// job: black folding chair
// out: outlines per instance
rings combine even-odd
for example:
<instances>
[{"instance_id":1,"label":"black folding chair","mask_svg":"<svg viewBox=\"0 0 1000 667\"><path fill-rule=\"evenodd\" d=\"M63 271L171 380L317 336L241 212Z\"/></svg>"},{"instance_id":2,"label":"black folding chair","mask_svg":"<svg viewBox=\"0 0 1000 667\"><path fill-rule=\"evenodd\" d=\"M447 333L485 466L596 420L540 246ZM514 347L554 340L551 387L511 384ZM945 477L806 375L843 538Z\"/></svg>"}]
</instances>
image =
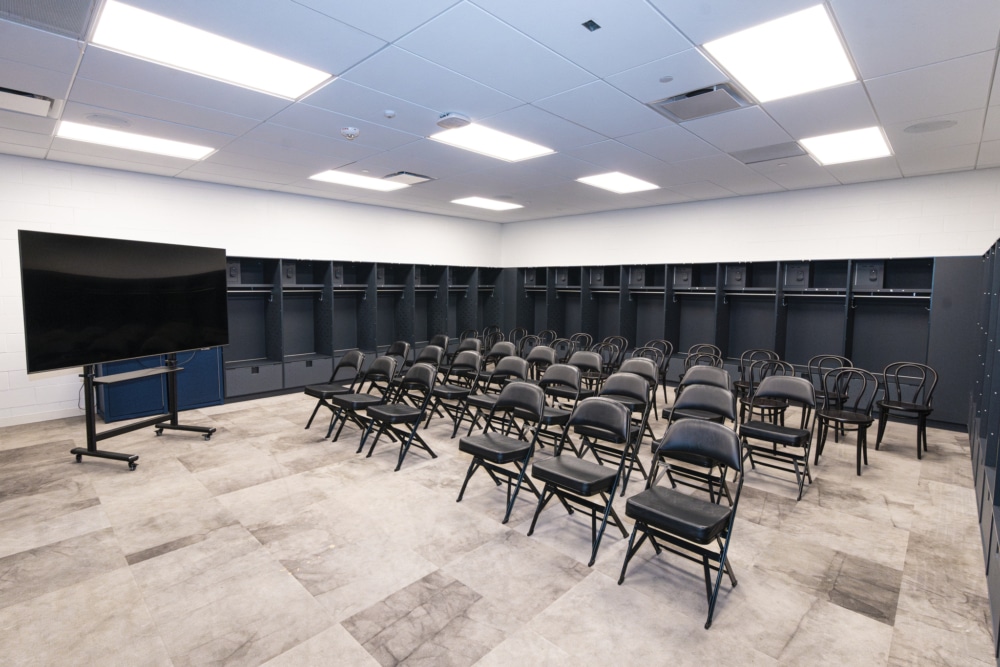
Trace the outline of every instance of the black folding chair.
<instances>
[{"instance_id":1,"label":"black folding chair","mask_svg":"<svg viewBox=\"0 0 1000 667\"><path fill-rule=\"evenodd\" d=\"M387 432L401 443L395 472L399 470L406 455L413 443L428 452L432 458L438 457L416 431L425 417L435 383L437 373L436 368L428 364L416 363L408 370L402 381L396 403L384 403L366 408L367 428L361 439L358 452L362 452L366 439L377 426L376 435L365 458L370 457L381 436Z\"/></svg>"},{"instance_id":2,"label":"black folding chair","mask_svg":"<svg viewBox=\"0 0 1000 667\"><path fill-rule=\"evenodd\" d=\"M364 353L359 350L349 350L335 367L328 382L324 384L306 386L303 391L306 395L317 399L316 405L304 429L309 429L320 407L327 407L331 412L330 424L326 437L329 437L337 408L329 402L335 395L344 394L352 392L359 378L365 357Z\"/></svg>"}]
</instances>

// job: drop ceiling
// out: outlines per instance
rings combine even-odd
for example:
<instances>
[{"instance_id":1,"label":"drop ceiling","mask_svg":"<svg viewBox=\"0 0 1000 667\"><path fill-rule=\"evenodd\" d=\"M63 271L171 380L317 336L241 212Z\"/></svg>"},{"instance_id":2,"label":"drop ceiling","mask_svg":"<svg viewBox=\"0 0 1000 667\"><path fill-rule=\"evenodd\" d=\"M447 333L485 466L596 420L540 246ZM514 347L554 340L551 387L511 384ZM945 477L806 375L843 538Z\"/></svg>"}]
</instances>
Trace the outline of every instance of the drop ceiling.
<instances>
[{"instance_id":1,"label":"drop ceiling","mask_svg":"<svg viewBox=\"0 0 1000 667\"><path fill-rule=\"evenodd\" d=\"M101 0L45 2L0 1L0 87L54 99L48 117L0 110L0 153L497 222L511 222L1000 166L1000 92L995 93L1000 4L993 0L874 2L870 0L828 0L827 7L841 33L860 81L838 87L677 123L651 109L648 103L732 81L698 48L705 42L816 4L816 0L546 0L368 0L352 3L324 0L126 0L133 5L334 74L334 81L294 102L147 62L87 44ZM554 155L508 164L429 140L441 115L451 112L554 149ZM823 168L806 155L755 160L803 138L873 125L882 126L894 152L890 157ZM209 158L195 162L54 138L60 119L102 125L216 148ZM309 180L309 176L331 168L379 178L402 171L434 179L399 191L374 192ZM577 178L618 170L658 185L660 189L620 196L576 182ZM449 203L470 195L520 203L524 208L503 212L483 211ZM346 126L360 130L354 141L340 134Z\"/></svg>"}]
</instances>

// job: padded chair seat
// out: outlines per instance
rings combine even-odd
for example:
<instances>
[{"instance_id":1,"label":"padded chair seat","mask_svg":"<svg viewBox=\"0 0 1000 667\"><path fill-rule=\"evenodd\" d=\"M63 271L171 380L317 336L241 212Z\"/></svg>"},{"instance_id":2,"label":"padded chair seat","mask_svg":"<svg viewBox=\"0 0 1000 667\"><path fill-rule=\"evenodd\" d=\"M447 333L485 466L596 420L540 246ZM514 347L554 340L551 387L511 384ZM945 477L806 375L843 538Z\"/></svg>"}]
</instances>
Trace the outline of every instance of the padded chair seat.
<instances>
[{"instance_id":1,"label":"padded chair seat","mask_svg":"<svg viewBox=\"0 0 1000 667\"><path fill-rule=\"evenodd\" d=\"M699 544L707 544L720 536L727 527L732 509L727 506L718 504L665 487L653 486L628 499L626 506L626 515L638 521Z\"/></svg>"},{"instance_id":2,"label":"padded chair seat","mask_svg":"<svg viewBox=\"0 0 1000 667\"><path fill-rule=\"evenodd\" d=\"M633 412L641 411L643 408L643 403L627 396L605 393L600 396L620 402L627 407Z\"/></svg>"},{"instance_id":3,"label":"padded chair seat","mask_svg":"<svg viewBox=\"0 0 1000 667\"><path fill-rule=\"evenodd\" d=\"M589 496L609 490L617 477L618 469L570 456L563 455L535 463L532 467L532 476L546 483L551 483L568 490L580 496Z\"/></svg>"},{"instance_id":4,"label":"padded chair seat","mask_svg":"<svg viewBox=\"0 0 1000 667\"><path fill-rule=\"evenodd\" d=\"M488 410L497 402L499 394L473 394L468 397L467 403L472 406Z\"/></svg>"},{"instance_id":5,"label":"padded chair seat","mask_svg":"<svg viewBox=\"0 0 1000 667\"><path fill-rule=\"evenodd\" d=\"M439 385L434 388L432 395L446 400L454 400L466 397L471 394L471 388L454 385Z\"/></svg>"},{"instance_id":6,"label":"padded chair seat","mask_svg":"<svg viewBox=\"0 0 1000 667\"><path fill-rule=\"evenodd\" d=\"M304 394L318 399L329 398L335 395L344 394L350 392L351 384L349 381L347 384L337 383L332 383L316 385L309 385L304 388Z\"/></svg>"},{"instance_id":7,"label":"padded chair seat","mask_svg":"<svg viewBox=\"0 0 1000 667\"><path fill-rule=\"evenodd\" d=\"M681 409L674 412L674 419L676 420L688 418L719 423L724 423L725 417L712 412L693 409ZM664 419L670 419L671 413L671 408L666 408L662 410L661 415Z\"/></svg>"},{"instance_id":8,"label":"padded chair seat","mask_svg":"<svg viewBox=\"0 0 1000 667\"><path fill-rule=\"evenodd\" d=\"M899 401L879 401L878 405L882 409L904 412L911 412L918 415L922 413L929 414L932 412L932 408L925 405Z\"/></svg>"},{"instance_id":9,"label":"padded chair seat","mask_svg":"<svg viewBox=\"0 0 1000 667\"><path fill-rule=\"evenodd\" d=\"M810 433L808 429L793 428L760 421L752 421L741 425L740 430L740 435L747 438L764 440L786 446L804 447L809 441Z\"/></svg>"},{"instance_id":10,"label":"padded chair seat","mask_svg":"<svg viewBox=\"0 0 1000 667\"><path fill-rule=\"evenodd\" d=\"M387 404L383 405L374 405L367 408L367 414L378 421L388 424L413 423L413 421L422 420L423 413L420 409L404 404Z\"/></svg>"},{"instance_id":11,"label":"padded chair seat","mask_svg":"<svg viewBox=\"0 0 1000 667\"><path fill-rule=\"evenodd\" d=\"M383 400L382 396L370 394L341 394L332 397L333 404L339 407L354 411L358 411L370 406L379 404Z\"/></svg>"},{"instance_id":12,"label":"padded chair seat","mask_svg":"<svg viewBox=\"0 0 1000 667\"><path fill-rule=\"evenodd\" d=\"M515 461L523 460L530 448L530 443L495 432L494 432L460 438L459 450L493 463L500 464L505 464Z\"/></svg>"}]
</instances>

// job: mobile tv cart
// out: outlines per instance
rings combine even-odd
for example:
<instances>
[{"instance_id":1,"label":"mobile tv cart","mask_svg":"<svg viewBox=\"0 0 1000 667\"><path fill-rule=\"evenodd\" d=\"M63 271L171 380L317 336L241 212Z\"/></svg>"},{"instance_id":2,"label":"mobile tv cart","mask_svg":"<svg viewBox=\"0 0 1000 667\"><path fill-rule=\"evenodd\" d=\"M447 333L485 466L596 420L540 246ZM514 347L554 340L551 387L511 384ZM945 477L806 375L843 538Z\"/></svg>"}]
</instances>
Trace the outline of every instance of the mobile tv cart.
<instances>
[{"instance_id":1,"label":"mobile tv cart","mask_svg":"<svg viewBox=\"0 0 1000 667\"><path fill-rule=\"evenodd\" d=\"M97 442L129 432L150 426L155 427L155 436L160 436L164 430L176 430L200 433L205 440L209 440L216 428L182 425L178 422L176 373L184 369L177 365L176 354L167 354L165 366L97 377L95 365L86 365L83 370L85 402L87 448L72 448L70 453L75 455L77 463L81 462L84 455L127 462L130 470L135 470L139 456L97 449ZM167 375L167 412L134 423L97 433L96 424L95 384L113 384L161 374Z\"/></svg>"}]
</instances>

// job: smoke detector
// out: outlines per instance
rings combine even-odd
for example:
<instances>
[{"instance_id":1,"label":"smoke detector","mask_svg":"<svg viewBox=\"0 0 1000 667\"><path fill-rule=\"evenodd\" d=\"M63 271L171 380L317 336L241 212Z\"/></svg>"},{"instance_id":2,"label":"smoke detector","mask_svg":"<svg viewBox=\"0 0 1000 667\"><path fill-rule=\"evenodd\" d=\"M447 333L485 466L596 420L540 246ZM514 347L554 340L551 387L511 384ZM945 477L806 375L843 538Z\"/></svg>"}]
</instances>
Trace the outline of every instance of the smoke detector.
<instances>
[{"instance_id":1,"label":"smoke detector","mask_svg":"<svg viewBox=\"0 0 1000 667\"><path fill-rule=\"evenodd\" d=\"M471 119L464 115L450 112L442 115L437 122L437 125L445 129L454 129L464 127L471 124Z\"/></svg>"}]
</instances>

